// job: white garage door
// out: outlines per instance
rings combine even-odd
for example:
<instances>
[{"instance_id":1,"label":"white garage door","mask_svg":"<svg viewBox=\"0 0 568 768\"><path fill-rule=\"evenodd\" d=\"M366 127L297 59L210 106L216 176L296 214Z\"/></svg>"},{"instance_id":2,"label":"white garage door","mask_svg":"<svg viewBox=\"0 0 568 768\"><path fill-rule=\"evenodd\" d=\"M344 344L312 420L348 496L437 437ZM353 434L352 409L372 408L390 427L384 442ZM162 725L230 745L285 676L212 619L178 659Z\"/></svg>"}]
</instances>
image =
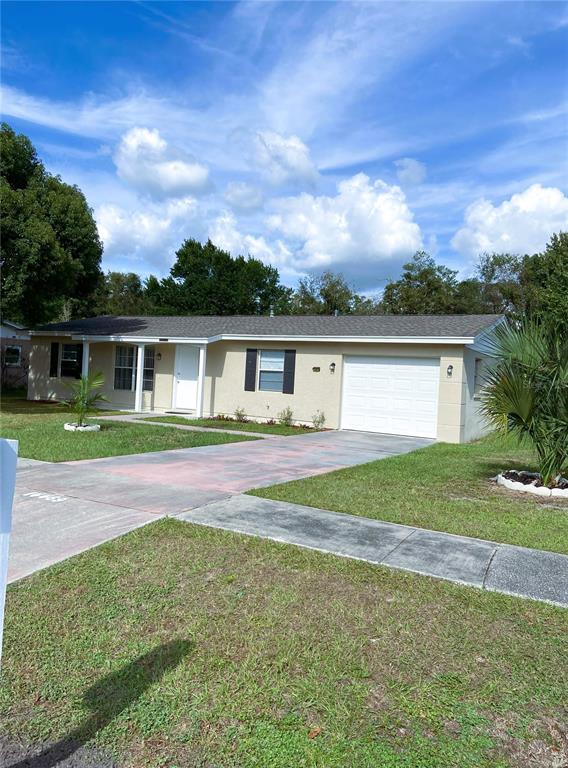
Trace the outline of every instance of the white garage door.
<instances>
[{"instance_id":1,"label":"white garage door","mask_svg":"<svg viewBox=\"0 0 568 768\"><path fill-rule=\"evenodd\" d=\"M439 382L439 359L423 358L348 356L344 360L342 412L341 428L348 429L436 438Z\"/></svg>"}]
</instances>

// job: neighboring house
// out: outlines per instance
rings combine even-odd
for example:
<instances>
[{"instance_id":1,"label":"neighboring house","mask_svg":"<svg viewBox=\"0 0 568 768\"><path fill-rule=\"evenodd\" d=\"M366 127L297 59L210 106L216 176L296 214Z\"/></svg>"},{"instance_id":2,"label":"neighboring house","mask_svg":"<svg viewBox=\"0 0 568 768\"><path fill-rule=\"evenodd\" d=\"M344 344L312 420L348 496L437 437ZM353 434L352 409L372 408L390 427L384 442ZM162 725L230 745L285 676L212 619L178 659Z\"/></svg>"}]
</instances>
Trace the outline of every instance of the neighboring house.
<instances>
[{"instance_id":1,"label":"neighboring house","mask_svg":"<svg viewBox=\"0 0 568 768\"><path fill-rule=\"evenodd\" d=\"M25 327L12 321L2 320L0 324L0 355L1 381L2 387L27 387L28 373L28 362L31 345L29 333Z\"/></svg>"},{"instance_id":2,"label":"neighboring house","mask_svg":"<svg viewBox=\"0 0 568 768\"><path fill-rule=\"evenodd\" d=\"M467 316L235 316L125 317L107 316L52 324L33 331L28 399L59 399L67 396L69 381L88 372L103 372L109 407L137 411L182 412L208 416L233 413L241 407L251 419L276 419L282 410L290 406L295 421L310 423L318 410L325 414L327 427L437 438L444 441L463 442L478 436L485 430L476 399L484 357L482 338L501 318L493 315Z\"/></svg>"}]
</instances>

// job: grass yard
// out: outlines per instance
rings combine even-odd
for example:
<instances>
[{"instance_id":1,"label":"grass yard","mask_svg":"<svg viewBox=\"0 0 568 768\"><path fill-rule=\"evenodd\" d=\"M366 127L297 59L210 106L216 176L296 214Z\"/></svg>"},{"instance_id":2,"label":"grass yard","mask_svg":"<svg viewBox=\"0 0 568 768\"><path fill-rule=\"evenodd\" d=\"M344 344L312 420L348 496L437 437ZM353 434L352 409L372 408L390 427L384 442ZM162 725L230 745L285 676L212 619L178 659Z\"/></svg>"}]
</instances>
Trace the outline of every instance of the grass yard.
<instances>
[{"instance_id":1,"label":"grass yard","mask_svg":"<svg viewBox=\"0 0 568 768\"><path fill-rule=\"evenodd\" d=\"M462 445L436 444L409 454L385 459L351 468L253 491L254 495L302 504L387 521L568 554L568 503L555 499L538 499L519 494L512 495L488 480L501 470L534 468L534 458L529 451L520 450L512 440L491 436L476 442Z\"/></svg>"},{"instance_id":2,"label":"grass yard","mask_svg":"<svg viewBox=\"0 0 568 768\"><path fill-rule=\"evenodd\" d=\"M12 585L8 593L0 706L0 734L34 742L90 743L113 752L123 766L153 768L426 768L554 768L566 761L566 731L568 611L295 548L165 519Z\"/></svg>"},{"instance_id":3,"label":"grass yard","mask_svg":"<svg viewBox=\"0 0 568 768\"><path fill-rule=\"evenodd\" d=\"M28 402L17 397L2 397L0 416L0 436L19 440L19 456L53 462L78 460L218 444L259 438L219 433L189 432L166 427L160 428L131 423L101 422L101 430L97 433L75 433L63 431L63 423L70 420L70 411L56 404Z\"/></svg>"},{"instance_id":4,"label":"grass yard","mask_svg":"<svg viewBox=\"0 0 568 768\"><path fill-rule=\"evenodd\" d=\"M213 429L246 431L284 436L298 435L320 431L309 427L288 426L277 423L271 424L251 421L241 422L234 420L214 418L206 418L190 419L174 415L170 416L148 417L142 420L156 422L205 427Z\"/></svg>"}]
</instances>

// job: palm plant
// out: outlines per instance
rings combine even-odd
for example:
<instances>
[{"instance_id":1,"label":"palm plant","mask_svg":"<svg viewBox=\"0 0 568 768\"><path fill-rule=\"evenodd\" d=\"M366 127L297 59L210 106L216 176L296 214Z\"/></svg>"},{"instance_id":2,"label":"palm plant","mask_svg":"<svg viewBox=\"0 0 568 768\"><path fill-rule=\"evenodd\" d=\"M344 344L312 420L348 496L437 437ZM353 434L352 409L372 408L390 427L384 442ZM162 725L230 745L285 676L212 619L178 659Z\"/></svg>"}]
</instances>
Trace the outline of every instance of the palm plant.
<instances>
[{"instance_id":1,"label":"palm plant","mask_svg":"<svg viewBox=\"0 0 568 768\"><path fill-rule=\"evenodd\" d=\"M496 359L486 375L482 393L482 410L489 422L499 430L514 434L520 442L530 442L538 457L539 470L544 484L553 485L556 479L568 465L568 339L566 335L534 322L527 321L520 325L504 324L498 327L489 343L490 354Z\"/></svg>"},{"instance_id":2,"label":"palm plant","mask_svg":"<svg viewBox=\"0 0 568 768\"><path fill-rule=\"evenodd\" d=\"M77 426L84 426L86 416L92 411L97 403L108 399L99 391L104 384L104 378L102 373L98 373L79 377L77 381L70 385L71 395L69 399L61 402L64 405L70 407L77 417Z\"/></svg>"}]
</instances>

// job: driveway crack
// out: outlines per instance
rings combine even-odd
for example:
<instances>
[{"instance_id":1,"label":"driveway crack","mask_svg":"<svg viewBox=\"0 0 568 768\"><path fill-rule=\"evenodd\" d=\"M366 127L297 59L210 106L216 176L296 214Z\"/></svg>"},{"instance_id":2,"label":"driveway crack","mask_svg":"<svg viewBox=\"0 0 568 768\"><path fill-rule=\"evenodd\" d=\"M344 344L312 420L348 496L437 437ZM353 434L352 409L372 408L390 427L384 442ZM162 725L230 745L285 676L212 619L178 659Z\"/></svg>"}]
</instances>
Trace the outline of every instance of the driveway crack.
<instances>
[{"instance_id":1,"label":"driveway crack","mask_svg":"<svg viewBox=\"0 0 568 768\"><path fill-rule=\"evenodd\" d=\"M488 561L484 574L481 587L482 589L486 589L486 583L491 566L495 556L501 547L498 544L493 551Z\"/></svg>"},{"instance_id":2,"label":"driveway crack","mask_svg":"<svg viewBox=\"0 0 568 768\"><path fill-rule=\"evenodd\" d=\"M405 543L411 536L417 532L416 527L410 531L411 532L407 535L396 544L393 549L389 551L386 555L380 562L382 563L386 563L386 560L392 556L398 549L401 545Z\"/></svg>"}]
</instances>

